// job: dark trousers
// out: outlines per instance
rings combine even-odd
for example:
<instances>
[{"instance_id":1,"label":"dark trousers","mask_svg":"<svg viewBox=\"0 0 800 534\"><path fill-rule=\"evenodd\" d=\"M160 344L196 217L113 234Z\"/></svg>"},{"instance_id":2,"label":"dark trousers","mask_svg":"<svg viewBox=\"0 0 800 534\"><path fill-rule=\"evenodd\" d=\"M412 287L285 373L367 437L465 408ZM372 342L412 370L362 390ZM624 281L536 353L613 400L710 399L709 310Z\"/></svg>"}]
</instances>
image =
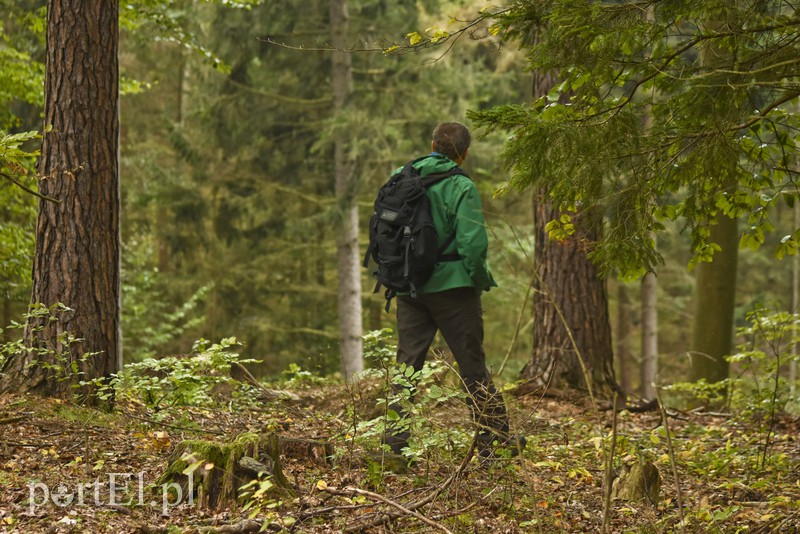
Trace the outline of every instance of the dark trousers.
<instances>
[{"instance_id":1,"label":"dark trousers","mask_svg":"<svg viewBox=\"0 0 800 534\"><path fill-rule=\"evenodd\" d=\"M473 420L479 427L479 447L482 443L487 446L494 438L508 439L509 426L505 403L495 387L486 366L486 359L483 347L484 330L480 294L473 288L465 287L427 294L421 294L414 298L403 296L397 297L397 313L398 345L397 362L421 370L425 362L429 348L437 331L441 332L456 361L461 378L469 396L468 403ZM390 427L383 440L397 453L406 445L409 437L408 431ZM406 416L400 405L393 404L389 407L402 417Z\"/></svg>"}]
</instances>

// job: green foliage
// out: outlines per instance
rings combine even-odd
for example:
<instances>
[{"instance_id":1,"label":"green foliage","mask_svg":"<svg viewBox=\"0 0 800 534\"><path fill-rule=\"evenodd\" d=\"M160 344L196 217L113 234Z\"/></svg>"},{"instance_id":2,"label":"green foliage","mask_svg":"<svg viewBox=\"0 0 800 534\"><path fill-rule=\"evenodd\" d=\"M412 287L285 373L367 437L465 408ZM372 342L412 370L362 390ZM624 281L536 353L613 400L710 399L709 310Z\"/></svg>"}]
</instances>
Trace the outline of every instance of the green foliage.
<instances>
[{"instance_id":1,"label":"green foliage","mask_svg":"<svg viewBox=\"0 0 800 534\"><path fill-rule=\"evenodd\" d=\"M591 255L604 268L632 274L661 262L651 236L663 230L665 221L680 216L691 230L694 260L707 261L714 250L708 242L707 224L719 212L750 221L741 244L751 247L761 246L770 227L770 208L785 197L797 194L792 182L799 138L796 104L800 87L793 59L800 53L795 36L800 22L796 8L777 1L760 2L756 9L743 2L659 2L643 8L637 1L594 2L518 0L497 17L507 37L521 42L532 70L555 74L560 82L551 93L526 106L504 105L471 115L484 128L512 133L503 157L514 170L513 187L544 189L559 209L598 207L607 216L607 231ZM789 254L796 248L789 236L777 254Z\"/></svg>"},{"instance_id":2,"label":"green foliage","mask_svg":"<svg viewBox=\"0 0 800 534\"><path fill-rule=\"evenodd\" d=\"M0 24L0 131L21 126L23 121L18 114L23 111L22 106L26 105L40 109L43 105L44 63L41 53L44 47L44 6L39 7L40 2L21 2L14 0L1 0L0 7L2 24Z\"/></svg>"},{"instance_id":3,"label":"green foliage","mask_svg":"<svg viewBox=\"0 0 800 534\"><path fill-rule=\"evenodd\" d=\"M276 492L276 487L271 476L260 473L258 478L240 487L239 492L240 497L245 503L242 510L248 513L250 519L259 517L263 523L262 531L267 530L268 526L289 528L297 521L290 516L285 516L276 511L284 502L278 498L279 492Z\"/></svg>"},{"instance_id":4,"label":"green foliage","mask_svg":"<svg viewBox=\"0 0 800 534\"><path fill-rule=\"evenodd\" d=\"M364 374L363 379L378 379L384 385L382 397L377 400L376 406L380 416L358 421L354 430L355 441L368 449L377 450L378 444L386 429L391 426L397 430L409 430L413 436L406 453L409 459L429 459L433 453L452 459L466 452L472 438L468 428L439 427L426 415L434 411L448 409L453 403L462 406L466 396L459 382L450 385L446 379L452 370L446 362L435 358L427 362L423 369L417 371L412 367L395 363L396 348L387 341L391 330L372 331L364 336L365 358L371 366ZM397 402L409 416L402 419L389 406Z\"/></svg>"},{"instance_id":5,"label":"green foliage","mask_svg":"<svg viewBox=\"0 0 800 534\"><path fill-rule=\"evenodd\" d=\"M328 3L293 3L256 2L248 12L217 3L187 2L169 7L169 15L199 45L211 51L231 68L228 73L212 68L202 56L163 38L161 30L149 22L121 35L123 71L127 77L152 83L146 92L123 96L122 123L126 125L121 164L125 176L123 241L130 243L152 242L153 253L144 257L143 270L158 270L159 289L148 304L148 292L139 291L143 308L177 309L210 281L215 282L206 299L204 330L186 330L176 340L153 348L158 352L190 342L196 335L214 336L234 331L264 363L260 373L277 375L292 362L315 374L327 375L339 369L337 324L335 243L341 210L334 200L333 140L340 134L347 134L346 155L352 170L363 230L375 191L395 167L428 149L431 131L438 119L464 117L467 108L523 99L528 87L525 75L515 68L515 52L498 48L496 40L467 41L445 56L432 48L417 55L387 56L379 53L352 53L353 95L344 113L331 113L330 54L320 43L329 42ZM348 3L353 48L369 47L389 36L436 24L448 14L466 16L471 6L429 2L424 12L419 2L365 0ZM469 171L491 191L504 177L498 175L495 158L501 136L489 136L470 157ZM370 328L378 329L392 321L390 315L370 314ZM494 213L502 213L515 200L503 199ZM500 329L509 321L498 313L493 319ZM496 336L494 352L501 353L504 336ZM141 315L153 328L159 323Z\"/></svg>"},{"instance_id":6,"label":"green foliage","mask_svg":"<svg viewBox=\"0 0 800 534\"><path fill-rule=\"evenodd\" d=\"M125 356L127 361L136 362L155 357L158 352L170 347L186 332L192 332L207 319L201 307L214 284L202 286L181 305L173 306L170 302L162 275L158 269L150 266L148 260L153 251L152 243L135 243L127 243L123 257L122 274L122 326L125 338Z\"/></svg>"},{"instance_id":7,"label":"green foliage","mask_svg":"<svg viewBox=\"0 0 800 534\"><path fill-rule=\"evenodd\" d=\"M242 398L250 391L250 387L231 378L231 366L235 364L257 363L253 360L241 357L235 350L240 345L235 338L226 338L217 343L211 344L205 340L197 340L190 355L182 356L171 356L158 359L150 358L126 365L121 371L101 384L100 399L116 398L118 400L129 400L142 403L151 408L158 411L180 406L195 406L206 407L215 405L217 392L228 387L235 398Z\"/></svg>"},{"instance_id":8,"label":"green foliage","mask_svg":"<svg viewBox=\"0 0 800 534\"><path fill-rule=\"evenodd\" d=\"M71 354L70 347L83 341L70 332L59 329L54 345L48 342L32 347L27 347L21 339L0 344L0 369L2 369L6 360L13 354L22 357L30 356L30 364L40 366L50 372L55 379L60 382L67 381L74 382L84 374L80 369L80 363L96 354L88 352L81 355L80 360L74 360ZM29 322L37 326L30 327L33 333L52 327L60 320L60 315L73 311L61 302L48 307L42 303L33 304L28 313L24 314L25 323L13 321L7 328L11 329L22 330L29 327ZM79 387L75 383L72 387Z\"/></svg>"}]
</instances>

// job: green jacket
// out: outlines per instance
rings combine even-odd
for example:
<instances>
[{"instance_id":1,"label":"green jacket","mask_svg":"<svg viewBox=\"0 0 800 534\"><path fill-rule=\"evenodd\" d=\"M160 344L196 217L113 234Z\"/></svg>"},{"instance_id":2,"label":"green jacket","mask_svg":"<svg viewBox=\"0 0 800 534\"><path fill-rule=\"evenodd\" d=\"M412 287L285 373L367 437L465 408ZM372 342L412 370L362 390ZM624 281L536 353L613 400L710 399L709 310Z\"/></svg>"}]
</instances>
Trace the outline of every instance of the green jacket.
<instances>
[{"instance_id":1,"label":"green jacket","mask_svg":"<svg viewBox=\"0 0 800 534\"><path fill-rule=\"evenodd\" d=\"M428 189L427 194L430 201L432 218L438 232L440 245L444 243L452 234L456 236L443 254L457 253L461 257L461 261L447 261L438 263L430 280L418 289L418 293L433 293L460 287L474 287L479 290L487 290L497 286L488 268L487 261L488 240L479 192L473 181L465 175L454 175L435 184ZM444 172L457 165L444 155L434 153L415 164L423 177L429 174Z\"/></svg>"}]
</instances>

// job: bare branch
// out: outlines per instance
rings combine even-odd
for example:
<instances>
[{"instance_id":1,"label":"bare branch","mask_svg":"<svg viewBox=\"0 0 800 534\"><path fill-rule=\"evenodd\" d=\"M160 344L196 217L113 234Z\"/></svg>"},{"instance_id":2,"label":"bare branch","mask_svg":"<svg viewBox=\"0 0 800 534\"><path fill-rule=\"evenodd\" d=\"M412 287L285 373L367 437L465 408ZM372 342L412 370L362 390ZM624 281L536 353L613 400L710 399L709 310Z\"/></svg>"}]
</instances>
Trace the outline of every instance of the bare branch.
<instances>
[{"instance_id":1,"label":"bare branch","mask_svg":"<svg viewBox=\"0 0 800 534\"><path fill-rule=\"evenodd\" d=\"M44 195L33 190L29 188L20 182L12 176L8 174L0 172L0 176L4 177L13 183L24 191L40 199L58 204L60 200Z\"/></svg>"}]
</instances>

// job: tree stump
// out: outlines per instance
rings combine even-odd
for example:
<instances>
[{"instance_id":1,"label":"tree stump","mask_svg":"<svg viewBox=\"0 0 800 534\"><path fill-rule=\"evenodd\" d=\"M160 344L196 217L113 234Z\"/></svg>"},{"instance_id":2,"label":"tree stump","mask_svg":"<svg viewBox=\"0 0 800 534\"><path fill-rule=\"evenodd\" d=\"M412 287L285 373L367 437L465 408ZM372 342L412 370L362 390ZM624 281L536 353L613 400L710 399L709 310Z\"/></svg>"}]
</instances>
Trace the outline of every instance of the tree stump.
<instances>
[{"instance_id":1,"label":"tree stump","mask_svg":"<svg viewBox=\"0 0 800 534\"><path fill-rule=\"evenodd\" d=\"M291 493L290 484L281 470L279 440L277 435L272 433L265 434L245 433L239 435L231 443L222 443L200 440L186 440L177 445L168 460L168 467L157 483L158 485L177 484L182 490L181 495L187 499L191 497L198 506L217 509L227 506L235 506L240 501L239 489L248 483L265 476L271 477L276 495Z\"/></svg>"},{"instance_id":2,"label":"tree stump","mask_svg":"<svg viewBox=\"0 0 800 534\"><path fill-rule=\"evenodd\" d=\"M614 499L632 502L648 502L654 506L658 503L661 481L660 474L656 466L650 462L636 462L632 466L623 468L623 471L618 478L614 481L612 489L612 495Z\"/></svg>"}]
</instances>

